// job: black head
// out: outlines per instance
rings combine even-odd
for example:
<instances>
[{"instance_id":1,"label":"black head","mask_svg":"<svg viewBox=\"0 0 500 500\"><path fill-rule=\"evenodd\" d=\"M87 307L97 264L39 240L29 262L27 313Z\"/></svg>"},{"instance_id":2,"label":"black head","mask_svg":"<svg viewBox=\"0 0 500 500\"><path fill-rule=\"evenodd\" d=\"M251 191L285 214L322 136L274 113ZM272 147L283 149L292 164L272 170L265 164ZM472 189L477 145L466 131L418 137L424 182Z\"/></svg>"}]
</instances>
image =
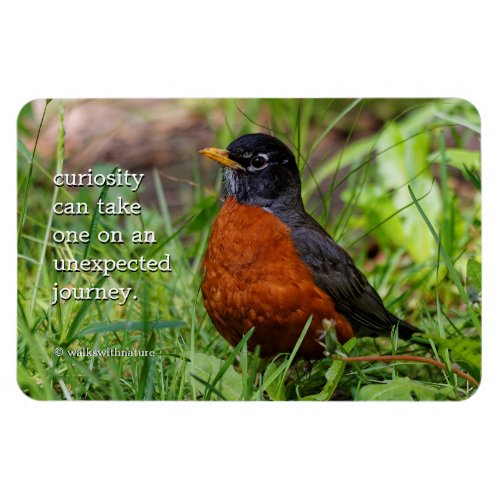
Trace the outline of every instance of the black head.
<instances>
[{"instance_id":1,"label":"black head","mask_svg":"<svg viewBox=\"0 0 500 500\"><path fill-rule=\"evenodd\" d=\"M302 206L300 176L294 155L286 145L274 137L264 134L259 133L244 135L235 140L224 150L212 148L204 149L200 153L217 161L225 167L224 172L225 194L244 204L259 206L273 210L274 208Z\"/></svg>"}]
</instances>

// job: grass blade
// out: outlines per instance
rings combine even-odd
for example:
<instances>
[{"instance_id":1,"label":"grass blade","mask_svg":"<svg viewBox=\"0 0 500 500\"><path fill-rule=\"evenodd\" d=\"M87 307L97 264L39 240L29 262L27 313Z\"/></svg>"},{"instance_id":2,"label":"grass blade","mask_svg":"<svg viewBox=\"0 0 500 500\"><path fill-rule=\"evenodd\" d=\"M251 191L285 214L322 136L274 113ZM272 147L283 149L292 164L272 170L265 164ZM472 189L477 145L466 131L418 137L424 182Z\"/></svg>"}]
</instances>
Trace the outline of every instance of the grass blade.
<instances>
[{"instance_id":1,"label":"grass blade","mask_svg":"<svg viewBox=\"0 0 500 500\"><path fill-rule=\"evenodd\" d=\"M31 183L32 174L35 155L42 126L45 116L48 104L50 103L51 99L46 99L44 108L38 129L32 154L28 152L22 141L18 140L18 147L21 153L28 162L28 175L25 190L21 207L22 212L18 224L18 229L17 244L19 245L23 226L26 218L28 196Z\"/></svg>"},{"instance_id":2,"label":"grass blade","mask_svg":"<svg viewBox=\"0 0 500 500\"><path fill-rule=\"evenodd\" d=\"M454 266L445 248L440 245L440 239L431 223L423 210L411 188L411 186L408 186L410 195L416 207L432 235L441 252L443 259L444 260L451 278L453 281L464 303L468 308L473 322L478 332L481 332L481 327L475 311L471 307L471 303L466 291Z\"/></svg>"},{"instance_id":3,"label":"grass blade","mask_svg":"<svg viewBox=\"0 0 500 500\"><path fill-rule=\"evenodd\" d=\"M57 199L58 190L58 186L54 185L53 197L49 209L49 218L47 224L43 245L41 250L35 282L32 295L30 311L31 315L33 314L38 290L42 274L44 260L50 235L53 217L53 207ZM57 158L56 169L56 174L60 174L62 172L64 161L65 134L64 129L64 112L62 106L59 111L58 124Z\"/></svg>"},{"instance_id":4,"label":"grass blade","mask_svg":"<svg viewBox=\"0 0 500 500\"><path fill-rule=\"evenodd\" d=\"M244 345L246 345L249 339L254 331L254 327L245 334L237 345L233 349L230 354L221 366L213 381L211 382L212 386L216 386L219 381L227 370L233 363L236 357L242 349ZM209 399L211 394L211 389L209 388L206 398Z\"/></svg>"},{"instance_id":5,"label":"grass blade","mask_svg":"<svg viewBox=\"0 0 500 500\"><path fill-rule=\"evenodd\" d=\"M185 326L185 322L181 320L157 320L145 323L147 322L140 320L134 321L122 321L110 323L100 323L89 326L79 331L74 337L74 339L83 337L92 334L109 332L110 333L120 331L134 331L143 330L147 323L150 328L157 330L168 328L177 328Z\"/></svg>"}]
</instances>

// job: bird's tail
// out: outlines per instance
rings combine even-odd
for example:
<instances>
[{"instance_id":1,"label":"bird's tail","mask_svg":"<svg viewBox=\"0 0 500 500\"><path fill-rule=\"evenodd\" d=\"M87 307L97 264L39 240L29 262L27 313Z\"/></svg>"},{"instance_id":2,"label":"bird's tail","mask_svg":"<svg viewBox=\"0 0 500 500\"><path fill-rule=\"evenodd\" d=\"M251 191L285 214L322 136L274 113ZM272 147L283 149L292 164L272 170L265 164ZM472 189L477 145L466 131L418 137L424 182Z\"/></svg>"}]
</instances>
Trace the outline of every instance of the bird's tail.
<instances>
[{"instance_id":1,"label":"bird's tail","mask_svg":"<svg viewBox=\"0 0 500 500\"><path fill-rule=\"evenodd\" d=\"M411 338L412 334L422 332L422 330L399 318L391 313L391 316L394 321L394 324L397 325L399 338L406 340Z\"/></svg>"}]
</instances>

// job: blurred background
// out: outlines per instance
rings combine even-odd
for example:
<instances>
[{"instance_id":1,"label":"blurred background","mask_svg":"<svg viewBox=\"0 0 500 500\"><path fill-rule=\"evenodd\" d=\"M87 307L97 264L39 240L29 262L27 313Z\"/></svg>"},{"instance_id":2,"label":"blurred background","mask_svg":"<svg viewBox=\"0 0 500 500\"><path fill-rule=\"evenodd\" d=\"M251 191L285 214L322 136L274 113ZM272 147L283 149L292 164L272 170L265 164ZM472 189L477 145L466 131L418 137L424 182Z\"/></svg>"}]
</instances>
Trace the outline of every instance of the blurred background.
<instances>
[{"instance_id":1,"label":"blurred background","mask_svg":"<svg viewBox=\"0 0 500 500\"><path fill-rule=\"evenodd\" d=\"M113 164L132 171L148 173L155 167L170 181L164 187L171 209L177 214L194 201L193 183L201 183L206 190L216 186L217 171L213 165L198 158L197 151L208 145L222 147L241 134L256 131L267 132L278 136L294 149L300 148L303 155L307 153L312 141L322 136L308 157L308 167L303 174L306 178L315 174L307 169L323 167L318 179L319 187L324 190L329 189L328 177L336 169L323 165L347 146L358 145L358 152L353 148L339 162L341 171L369 153L381 152L391 135L402 140L401 132L417 133L416 138L406 139L413 144L416 140L427 145L426 154L437 149L430 139L440 131L444 132L447 148L462 148L461 155L452 158L451 182L464 199L473 195L463 171L466 166L478 167L479 153L479 117L472 104L457 100L379 99L362 100L328 99L300 100L290 99L220 100L184 99L180 100L152 99L88 99L90 100L64 100L65 156L64 170L68 172L82 172L97 164ZM48 107L36 151L42 161L53 159L57 138L57 100ZM34 146L36 130L45 109L45 100L29 102L20 112L19 132L29 150ZM142 202L151 201L152 186L151 175L145 177L146 188L141 190ZM394 162L395 151L388 151L379 161ZM426 157L433 174L439 175L437 163ZM379 140L362 147L363 140L376 134ZM325 134L324 126L333 119L336 124ZM430 126L427 136L419 137L421 130L426 125ZM197 179L194 166L200 163L201 179ZM384 129L384 125L397 118L400 122L399 126L394 123ZM388 176L397 176L397 172L386 167ZM464 149L478 153L463 157ZM309 184L307 195L317 195ZM408 161L423 163L422 158L414 158ZM298 120L302 122L302 130L297 130ZM337 113L350 110L339 118ZM447 118L451 127L445 127ZM302 144L296 142L299 134ZM397 145L390 149L400 151Z\"/></svg>"}]
</instances>

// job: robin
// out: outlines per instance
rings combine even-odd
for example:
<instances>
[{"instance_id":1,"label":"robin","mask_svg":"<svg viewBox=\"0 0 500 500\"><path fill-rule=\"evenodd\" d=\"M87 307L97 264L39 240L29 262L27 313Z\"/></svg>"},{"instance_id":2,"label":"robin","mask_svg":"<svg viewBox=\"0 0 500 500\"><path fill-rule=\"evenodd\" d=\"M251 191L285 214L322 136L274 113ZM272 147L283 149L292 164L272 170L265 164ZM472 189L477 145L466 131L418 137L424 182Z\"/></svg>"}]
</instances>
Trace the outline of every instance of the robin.
<instances>
[{"instance_id":1,"label":"robin","mask_svg":"<svg viewBox=\"0 0 500 500\"><path fill-rule=\"evenodd\" d=\"M201 287L205 307L215 327L228 342L235 345L250 328L255 327L249 342L250 350L259 345L263 356L292 351L309 317L314 317L299 349L299 355L313 359L321 358L324 351L325 319L334 323L338 340L343 343L355 336L389 335L396 325L400 337L407 338L420 330L396 317L385 308L382 300L350 257L305 210L301 195L301 179L294 155L278 138L258 133L241 136L224 150L215 148L202 149L200 153L224 166L225 202L215 221L202 265L203 282Z\"/></svg>"}]
</instances>

